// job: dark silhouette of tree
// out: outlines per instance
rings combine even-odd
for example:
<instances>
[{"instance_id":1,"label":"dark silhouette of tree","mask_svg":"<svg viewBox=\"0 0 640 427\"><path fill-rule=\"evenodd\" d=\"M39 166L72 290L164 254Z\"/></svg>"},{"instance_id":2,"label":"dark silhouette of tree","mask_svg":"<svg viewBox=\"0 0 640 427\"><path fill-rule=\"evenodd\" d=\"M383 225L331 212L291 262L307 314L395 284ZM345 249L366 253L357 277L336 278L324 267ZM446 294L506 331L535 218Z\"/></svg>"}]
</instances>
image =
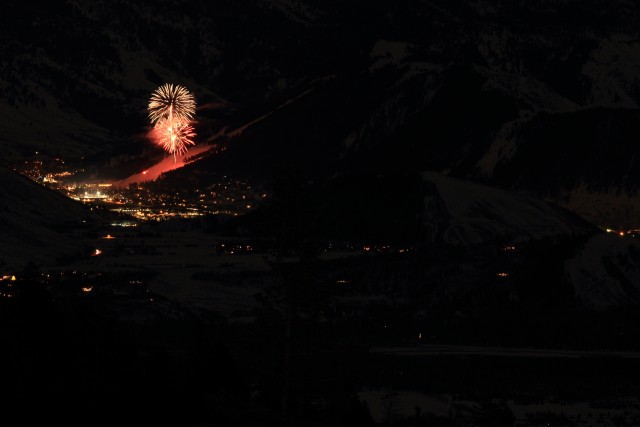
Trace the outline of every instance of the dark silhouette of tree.
<instances>
[{"instance_id":1,"label":"dark silhouette of tree","mask_svg":"<svg viewBox=\"0 0 640 427\"><path fill-rule=\"evenodd\" d=\"M279 224L274 235L276 247L274 254L266 260L274 272L272 284L265 289L261 297L263 314L271 317L282 331L276 334L280 342L281 372L280 414L281 426L294 425L314 411L318 404L334 405L321 396L311 397L311 390L318 388L311 384L314 380L313 369L323 370L322 366L309 366L315 355L328 351L325 347L327 338L321 338L316 332L325 327L327 314L332 300L332 288L323 276L324 263L318 258L318 238L313 235L319 216L306 189L307 184L302 173L294 169L281 170L274 181L274 194L271 212L275 215L271 222ZM343 411L335 407L335 413Z\"/></svg>"}]
</instances>

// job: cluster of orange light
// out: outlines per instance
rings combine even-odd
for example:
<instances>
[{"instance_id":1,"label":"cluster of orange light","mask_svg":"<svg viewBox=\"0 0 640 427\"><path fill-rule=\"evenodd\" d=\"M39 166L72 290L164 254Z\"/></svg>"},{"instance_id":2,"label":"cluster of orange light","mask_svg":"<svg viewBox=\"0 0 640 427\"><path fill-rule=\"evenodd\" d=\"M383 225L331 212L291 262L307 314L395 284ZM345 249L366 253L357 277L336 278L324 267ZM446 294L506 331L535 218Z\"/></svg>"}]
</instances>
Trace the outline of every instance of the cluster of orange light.
<instances>
[{"instance_id":1,"label":"cluster of orange light","mask_svg":"<svg viewBox=\"0 0 640 427\"><path fill-rule=\"evenodd\" d=\"M12 287L12 282L16 282L16 276L14 275L3 275L5 276L0 276L0 282L5 281L10 282L5 285L10 288ZM6 291L8 292L0 292L0 297L7 298L12 298L16 295L10 290Z\"/></svg>"},{"instance_id":2,"label":"cluster of orange light","mask_svg":"<svg viewBox=\"0 0 640 427\"><path fill-rule=\"evenodd\" d=\"M609 228L605 228L606 233L611 233L616 234L622 237L629 235L634 236L640 235L640 229L632 229L624 231L625 230L616 230Z\"/></svg>"}]
</instances>

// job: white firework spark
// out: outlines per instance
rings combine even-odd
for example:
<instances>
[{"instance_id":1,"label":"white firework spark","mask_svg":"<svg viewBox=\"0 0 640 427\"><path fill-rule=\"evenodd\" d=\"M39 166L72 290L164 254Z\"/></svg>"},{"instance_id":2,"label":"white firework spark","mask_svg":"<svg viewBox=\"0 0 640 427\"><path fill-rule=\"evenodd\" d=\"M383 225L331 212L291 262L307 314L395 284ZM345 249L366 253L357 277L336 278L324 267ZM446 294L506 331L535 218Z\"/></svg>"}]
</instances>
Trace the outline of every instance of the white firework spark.
<instances>
[{"instance_id":1,"label":"white firework spark","mask_svg":"<svg viewBox=\"0 0 640 427\"><path fill-rule=\"evenodd\" d=\"M148 113L151 123L155 124L164 119L171 120L175 118L185 122L192 120L195 113L195 108L196 104L193 94L183 86L167 83L155 90L151 96L148 106Z\"/></svg>"}]
</instances>

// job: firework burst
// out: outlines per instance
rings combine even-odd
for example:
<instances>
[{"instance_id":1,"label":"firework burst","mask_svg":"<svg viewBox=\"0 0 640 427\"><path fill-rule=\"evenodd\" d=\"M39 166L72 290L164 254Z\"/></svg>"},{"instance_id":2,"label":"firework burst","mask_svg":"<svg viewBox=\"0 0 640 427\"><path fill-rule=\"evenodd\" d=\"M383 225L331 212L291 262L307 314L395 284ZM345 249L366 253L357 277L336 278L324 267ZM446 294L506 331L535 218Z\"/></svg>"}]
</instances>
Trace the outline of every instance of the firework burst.
<instances>
[{"instance_id":1,"label":"firework burst","mask_svg":"<svg viewBox=\"0 0 640 427\"><path fill-rule=\"evenodd\" d=\"M173 156L176 162L177 156L187 151L189 145L195 145L192 138L196 135L190 123L195 113L195 101L193 96L185 87L168 83L159 87L152 95L148 105L149 118L154 127L150 134L153 141Z\"/></svg>"},{"instance_id":2,"label":"firework burst","mask_svg":"<svg viewBox=\"0 0 640 427\"><path fill-rule=\"evenodd\" d=\"M174 160L179 155L183 154L187 151L189 146L195 145L192 138L196 135L193 128L188 122L177 119L167 119L169 118L158 121L151 132L151 136L155 143L160 146L166 151L174 156Z\"/></svg>"},{"instance_id":3,"label":"firework burst","mask_svg":"<svg viewBox=\"0 0 640 427\"><path fill-rule=\"evenodd\" d=\"M148 113L151 123L155 124L164 119L174 120L174 118L186 123L192 119L195 113L195 100L193 95L183 86L168 83L161 86L153 92L148 105Z\"/></svg>"}]
</instances>

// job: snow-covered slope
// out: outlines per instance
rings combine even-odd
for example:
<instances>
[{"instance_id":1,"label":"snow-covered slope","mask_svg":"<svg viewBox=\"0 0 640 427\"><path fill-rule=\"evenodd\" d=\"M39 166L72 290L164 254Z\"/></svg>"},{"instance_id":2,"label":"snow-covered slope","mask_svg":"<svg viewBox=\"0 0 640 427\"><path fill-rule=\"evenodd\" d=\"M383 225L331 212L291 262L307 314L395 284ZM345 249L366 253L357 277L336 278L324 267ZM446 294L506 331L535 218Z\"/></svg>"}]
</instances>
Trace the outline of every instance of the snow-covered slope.
<instances>
[{"instance_id":1,"label":"snow-covered slope","mask_svg":"<svg viewBox=\"0 0 640 427\"><path fill-rule=\"evenodd\" d=\"M596 228L575 215L558 207L537 199L518 194L444 176L437 173L429 172L423 174L424 181L435 186L439 201L432 196L428 196L425 212L427 226L436 232L431 234L436 239L452 245L473 245L492 242L515 240L523 241L558 235L578 235L593 232Z\"/></svg>"},{"instance_id":2,"label":"snow-covered slope","mask_svg":"<svg viewBox=\"0 0 640 427\"><path fill-rule=\"evenodd\" d=\"M61 231L90 218L89 213L85 207L51 190L38 185L10 170L0 168L0 268L21 269L29 260L39 264L52 264L61 256L73 254L81 250L81 243Z\"/></svg>"},{"instance_id":3,"label":"snow-covered slope","mask_svg":"<svg viewBox=\"0 0 640 427\"><path fill-rule=\"evenodd\" d=\"M610 233L601 233L592 237L575 257L566 262L565 269L568 280L573 285L576 297L585 306L599 309L619 306L640 305L640 244L635 238L623 237Z\"/></svg>"}]
</instances>

